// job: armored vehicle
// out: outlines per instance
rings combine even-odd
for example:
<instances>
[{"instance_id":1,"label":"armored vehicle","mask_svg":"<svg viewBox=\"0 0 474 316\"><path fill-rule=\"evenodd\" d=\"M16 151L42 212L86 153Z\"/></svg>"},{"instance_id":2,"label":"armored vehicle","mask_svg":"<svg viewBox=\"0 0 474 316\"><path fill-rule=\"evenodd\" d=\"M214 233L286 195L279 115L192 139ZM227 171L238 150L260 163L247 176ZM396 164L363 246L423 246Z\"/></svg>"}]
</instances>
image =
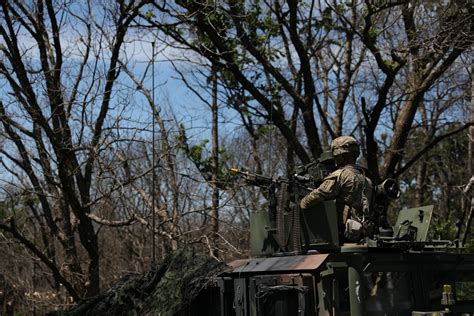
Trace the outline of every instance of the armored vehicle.
<instances>
[{"instance_id":1,"label":"armored vehicle","mask_svg":"<svg viewBox=\"0 0 474 316\"><path fill-rule=\"evenodd\" d=\"M307 188L302 176L297 175L292 179L272 179L236 170L249 182L262 187L266 186L275 197L270 204L269 211L259 211L252 213L250 221L251 230L250 245L252 258L230 262L231 270L223 274L218 278L220 315L252 316L263 315L281 316L292 315L336 316L343 315L363 316L445 315L474 315L474 254L467 253L458 241L431 240L428 234L434 206L427 206L400 210L395 226L389 227L372 218L372 233L357 244L340 244L335 205L332 200L303 211L298 208L298 198ZM388 206L380 196L395 198L399 196L398 188L391 179L378 186L379 205ZM375 215L379 218L383 215L374 210Z\"/></svg>"}]
</instances>

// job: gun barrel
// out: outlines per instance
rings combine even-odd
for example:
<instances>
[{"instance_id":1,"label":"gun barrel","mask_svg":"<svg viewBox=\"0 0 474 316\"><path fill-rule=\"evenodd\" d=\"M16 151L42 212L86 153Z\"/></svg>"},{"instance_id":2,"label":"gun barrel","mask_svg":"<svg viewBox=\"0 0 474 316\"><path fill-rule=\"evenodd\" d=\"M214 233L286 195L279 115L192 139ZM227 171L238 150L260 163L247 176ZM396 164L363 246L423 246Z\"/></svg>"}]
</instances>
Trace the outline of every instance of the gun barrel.
<instances>
[{"instance_id":1,"label":"gun barrel","mask_svg":"<svg viewBox=\"0 0 474 316\"><path fill-rule=\"evenodd\" d=\"M265 187L269 186L273 184L287 183L287 191L295 193L299 195L305 195L313 189L307 185L310 183L310 179L311 178L295 174L291 179L281 178L283 177L273 178L257 174L246 171L239 170L238 168L231 168L230 173L234 175L238 174L242 176L248 184L257 186L261 187Z\"/></svg>"},{"instance_id":2,"label":"gun barrel","mask_svg":"<svg viewBox=\"0 0 474 316\"><path fill-rule=\"evenodd\" d=\"M238 174L242 176L248 183L259 186L269 185L275 181L272 178L268 177L258 174L252 173L247 171L243 171L237 168L231 168L229 172L233 175L237 175Z\"/></svg>"}]
</instances>

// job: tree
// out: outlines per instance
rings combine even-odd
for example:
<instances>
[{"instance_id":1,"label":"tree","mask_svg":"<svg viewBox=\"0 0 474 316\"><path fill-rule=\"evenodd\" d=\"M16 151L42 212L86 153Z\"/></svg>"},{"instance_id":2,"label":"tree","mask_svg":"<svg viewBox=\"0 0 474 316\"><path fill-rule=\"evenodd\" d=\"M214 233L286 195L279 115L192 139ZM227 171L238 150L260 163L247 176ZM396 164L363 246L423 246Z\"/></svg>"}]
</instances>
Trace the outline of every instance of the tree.
<instances>
[{"instance_id":1,"label":"tree","mask_svg":"<svg viewBox=\"0 0 474 316\"><path fill-rule=\"evenodd\" d=\"M303 164L320 155L328 136L334 137L360 127L363 131L368 166L376 181L386 177L399 175L398 170L416 114L426 94L472 43L472 27L473 7L466 2L449 1L442 4L423 4L412 1L394 1L388 2L354 1L343 4L336 1L311 2L250 1L229 3L186 1L171 5L154 5L155 12L160 12L160 21L149 14L142 25L162 30L167 40L171 37L178 47L192 51L218 67L229 91L229 105L239 112L261 118L274 124L286 140L289 149ZM379 148L380 142L379 136L384 130L392 131L386 148ZM350 122L351 113L360 115L361 122ZM394 114L392 122L386 115ZM391 111L396 103L396 111Z\"/></svg>"},{"instance_id":2,"label":"tree","mask_svg":"<svg viewBox=\"0 0 474 316\"><path fill-rule=\"evenodd\" d=\"M97 201L102 198L92 189L100 180L100 156L112 142L107 118L115 105L111 102L115 83L119 74L119 59L129 27L146 1L117 2L105 9L91 2L70 3L66 6L48 0L44 1L1 1L0 44L0 76L4 92L0 101L0 117L5 145L0 152L4 169L16 178L30 198L25 202L25 212L29 212L36 225L40 227L43 243L34 244L21 230L14 215L0 221L0 228L9 233L40 259L51 272L56 282L63 285L75 300L98 294L100 286L100 256L98 242L98 231L94 224ZM83 266L84 259L79 245L84 250L87 264ZM107 59L102 60L101 54L109 55ZM54 240L59 240L59 250Z\"/></svg>"}]
</instances>

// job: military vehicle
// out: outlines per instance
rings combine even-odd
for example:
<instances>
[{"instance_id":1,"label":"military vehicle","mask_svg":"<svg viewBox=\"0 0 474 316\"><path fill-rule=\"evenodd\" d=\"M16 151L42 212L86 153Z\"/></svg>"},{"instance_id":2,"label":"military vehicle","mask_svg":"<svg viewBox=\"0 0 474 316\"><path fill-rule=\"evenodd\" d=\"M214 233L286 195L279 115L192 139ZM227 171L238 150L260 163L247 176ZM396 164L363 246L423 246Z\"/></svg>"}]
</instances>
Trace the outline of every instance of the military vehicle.
<instances>
[{"instance_id":1,"label":"military vehicle","mask_svg":"<svg viewBox=\"0 0 474 316\"><path fill-rule=\"evenodd\" d=\"M396 181L387 180L376 188L373 218L367 221L371 230L359 243L341 245L334 201L328 201L304 211L299 209L299 198L311 189L308 185L317 185L315 179L322 179L331 167L322 160L310 168L302 168L303 172L289 179L272 179L236 169L232 171L245 178L248 183L268 189L270 202L269 210L253 212L250 219L250 246L252 258L230 262L231 269L218 277L220 315L252 316L263 315L281 316L292 315L338 316L347 315L359 316L452 315L474 315L474 254L466 253L459 241L431 240L428 233L434 206L425 206L401 210L393 227L387 225L384 216L390 198L396 198L400 195Z\"/></svg>"}]
</instances>

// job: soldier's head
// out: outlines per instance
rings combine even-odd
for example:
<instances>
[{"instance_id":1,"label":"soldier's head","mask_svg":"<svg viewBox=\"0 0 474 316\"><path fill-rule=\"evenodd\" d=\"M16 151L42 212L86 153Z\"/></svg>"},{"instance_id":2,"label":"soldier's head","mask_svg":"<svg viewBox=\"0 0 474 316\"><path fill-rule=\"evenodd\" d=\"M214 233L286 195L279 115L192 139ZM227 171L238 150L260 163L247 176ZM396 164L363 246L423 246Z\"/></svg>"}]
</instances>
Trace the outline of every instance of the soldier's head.
<instances>
[{"instance_id":1,"label":"soldier's head","mask_svg":"<svg viewBox=\"0 0 474 316\"><path fill-rule=\"evenodd\" d=\"M360 148L359 144L353 137L349 136L341 136L334 139L331 144L331 150L335 160L337 166L343 166L349 164L355 164L360 153Z\"/></svg>"}]
</instances>

